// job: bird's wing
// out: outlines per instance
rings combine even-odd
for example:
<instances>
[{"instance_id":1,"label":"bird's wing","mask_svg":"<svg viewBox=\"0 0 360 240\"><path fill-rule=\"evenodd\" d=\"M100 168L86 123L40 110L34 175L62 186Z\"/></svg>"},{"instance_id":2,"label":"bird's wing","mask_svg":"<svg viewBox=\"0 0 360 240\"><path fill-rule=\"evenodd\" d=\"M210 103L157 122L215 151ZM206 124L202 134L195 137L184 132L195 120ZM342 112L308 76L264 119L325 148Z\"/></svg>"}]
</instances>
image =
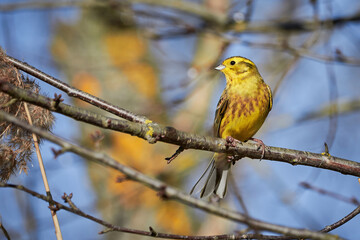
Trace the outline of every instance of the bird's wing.
<instances>
[{"instance_id":1,"label":"bird's wing","mask_svg":"<svg viewBox=\"0 0 360 240\"><path fill-rule=\"evenodd\" d=\"M228 106L228 95L226 89L225 89L222 94L216 108L214 123L213 130L214 128L214 136L219 137L220 135L219 131L220 129L221 122L223 118L225 112Z\"/></svg>"},{"instance_id":2,"label":"bird's wing","mask_svg":"<svg viewBox=\"0 0 360 240\"><path fill-rule=\"evenodd\" d=\"M267 85L267 90L269 94L269 112L272 108L273 100L271 88Z\"/></svg>"}]
</instances>

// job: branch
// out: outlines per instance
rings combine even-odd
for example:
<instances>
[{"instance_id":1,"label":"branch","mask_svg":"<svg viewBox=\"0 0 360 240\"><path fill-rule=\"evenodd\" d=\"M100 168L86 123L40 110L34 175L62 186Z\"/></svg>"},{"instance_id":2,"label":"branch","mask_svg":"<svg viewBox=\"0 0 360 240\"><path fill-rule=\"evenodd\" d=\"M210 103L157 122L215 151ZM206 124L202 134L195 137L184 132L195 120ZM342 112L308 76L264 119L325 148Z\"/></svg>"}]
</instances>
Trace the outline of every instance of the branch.
<instances>
[{"instance_id":1,"label":"branch","mask_svg":"<svg viewBox=\"0 0 360 240\"><path fill-rule=\"evenodd\" d=\"M0 218L0 228L4 234L7 240L11 240L10 236L8 232L4 226Z\"/></svg>"},{"instance_id":2,"label":"branch","mask_svg":"<svg viewBox=\"0 0 360 240\"><path fill-rule=\"evenodd\" d=\"M46 3L42 1L37 1L14 3L9 3L0 5L0 12L31 9L42 9L47 10L50 8L75 7L85 7L108 6L111 4L112 7L120 6L125 3L134 4L144 4L152 6L161 7L170 9L194 16L203 20L207 23L218 26L222 28L221 32L227 30L244 33L273 33L304 32L313 31L318 29L321 27L322 29L331 28L348 23L360 21L360 13L358 12L350 16L331 18L320 21L306 20L295 20L283 22L270 21L259 22L248 24L243 21L235 22L224 13L215 12L201 4L194 3L194 2L178 0L138 0L116 1L112 1L104 3L100 1L93 0L73 1L70 0L66 1L59 1ZM208 27L212 29L212 25Z\"/></svg>"},{"instance_id":3,"label":"branch","mask_svg":"<svg viewBox=\"0 0 360 240\"><path fill-rule=\"evenodd\" d=\"M327 226L321 230L319 231L322 232L329 232L341 226L347 222L349 221L360 213L360 204L358 200L354 197L350 198L348 198L337 193L328 191L324 189L313 186L310 184L305 182L301 182L300 185L305 188L308 189L318 192L320 194L326 195L345 202L359 206L356 208L350 213L338 221L332 224Z\"/></svg>"},{"instance_id":4,"label":"branch","mask_svg":"<svg viewBox=\"0 0 360 240\"><path fill-rule=\"evenodd\" d=\"M333 224L326 226L323 230L322 228L321 232L329 232L341 226L347 222L349 221L360 213L360 206L357 207L357 208L353 210L353 211L343 218Z\"/></svg>"},{"instance_id":5,"label":"branch","mask_svg":"<svg viewBox=\"0 0 360 240\"><path fill-rule=\"evenodd\" d=\"M110 4L107 2L105 2L93 0L89 0L81 1L77 0L55 1L46 1L40 0L42 1L31 1L21 2L1 4L0 7L0 12L20 11L29 10L41 10L58 9L72 7L90 7L103 6L107 6Z\"/></svg>"},{"instance_id":6,"label":"branch","mask_svg":"<svg viewBox=\"0 0 360 240\"><path fill-rule=\"evenodd\" d=\"M310 183L304 182L300 182L300 186L304 187L305 189L309 189L314 191L320 194L332 197L332 198L348 203L353 204L357 206L360 205L360 202L354 197L349 198L342 195L336 192L332 192L312 185Z\"/></svg>"},{"instance_id":7,"label":"branch","mask_svg":"<svg viewBox=\"0 0 360 240\"><path fill-rule=\"evenodd\" d=\"M114 114L130 121L137 122L145 122L149 120L142 116L138 116L126 110L111 104L103 100L89 94L80 90L74 88L63 82L62 81L42 72L34 67L27 64L9 56L3 55L5 56L0 56L0 61L3 59L13 65L17 68L55 87L63 91L68 94L68 96L77 98L96 106L104 110Z\"/></svg>"},{"instance_id":8,"label":"branch","mask_svg":"<svg viewBox=\"0 0 360 240\"><path fill-rule=\"evenodd\" d=\"M188 1L176 0L128 0L127 2L134 4L138 3L145 4L153 6L169 8L175 10L180 11L184 13L193 15L202 19L207 22L211 24L215 24L219 26L224 26L228 21L226 14L216 12L206 7L202 4L200 4Z\"/></svg>"},{"instance_id":9,"label":"branch","mask_svg":"<svg viewBox=\"0 0 360 240\"><path fill-rule=\"evenodd\" d=\"M51 199L52 197L46 173L42 155L40 150L39 141L37 135L33 133L32 136L36 154L37 156L39 166L42 178L46 193L49 197ZM63 239L59 222L56 212L50 209L52 217L55 230L56 239L58 240L62 240ZM29 124L29 125L33 125L32 117L31 116L27 103L25 103L24 106L27 116Z\"/></svg>"},{"instance_id":10,"label":"branch","mask_svg":"<svg viewBox=\"0 0 360 240\"><path fill-rule=\"evenodd\" d=\"M86 213L82 211L73 204L71 200L71 195L64 194L62 198L71 206L69 207L64 205L46 196L25 187L21 185L9 184L4 183L0 182L0 187L7 188L13 188L27 193L37 198L49 203L50 206L57 211L61 209L72 213L90 220L108 228L98 233L101 234L107 233L112 231L123 232L132 234L145 236L158 238L177 239L199 240L204 239L214 240L219 239L219 240L226 239L261 239L276 240L281 238L281 236L277 236L257 234L244 234L240 233L236 234L227 234L208 236L197 236L181 235L171 234L156 232L150 227L150 231L137 230L114 225L103 220L95 217ZM0 229L2 226L0 221L0 223Z\"/></svg>"},{"instance_id":11,"label":"branch","mask_svg":"<svg viewBox=\"0 0 360 240\"><path fill-rule=\"evenodd\" d=\"M258 149L258 145L251 143L236 143L235 147L230 147L226 145L226 140L220 138L206 137L177 130L172 127L166 127L150 121L145 124L131 122L119 119L110 118L85 110L65 104L23 89L17 87L5 82L0 82L0 90L14 97L42 107L68 116L76 120L88 123L99 127L113 130L133 135L144 139L151 143L155 143L156 141L160 141L180 146L184 149L194 149L232 154L241 157L248 157L254 159L260 159L262 155L262 151ZM294 165L303 165L335 171L353 176L360 177L360 163L332 156L283 148L267 146L265 152L264 159L288 163Z\"/></svg>"},{"instance_id":12,"label":"branch","mask_svg":"<svg viewBox=\"0 0 360 240\"><path fill-rule=\"evenodd\" d=\"M146 4L152 6L168 8L183 12L184 13L193 15L206 21L213 24L220 25L225 25L227 21L227 17L225 14L221 14L205 7L201 4L194 3L189 1L175 0L137 0L117 1L113 1L102 3L102 1L88 0L81 1L60 1L44 3L43 1L35 1L23 3L9 3L0 5L0 11L6 12L11 11L29 9L42 9L46 10L50 8L77 7L85 7L108 6L114 6L112 7L120 6L125 3L126 4Z\"/></svg>"},{"instance_id":13,"label":"branch","mask_svg":"<svg viewBox=\"0 0 360 240\"><path fill-rule=\"evenodd\" d=\"M239 22L234 24L230 26L230 30L240 33L257 33L264 34L268 33L273 34L279 33L288 34L291 32L308 32L315 31L321 29L332 29L336 27L347 23L356 22L360 22L360 11L354 14L349 16L325 19L321 21L313 20L305 20L307 19L284 21L274 21L254 22L248 25L249 26L244 26L243 22Z\"/></svg>"},{"instance_id":14,"label":"branch","mask_svg":"<svg viewBox=\"0 0 360 240\"><path fill-rule=\"evenodd\" d=\"M62 147L62 152L72 152L79 155L88 160L93 161L119 171L127 176L132 180L139 182L155 190L159 191L164 198L176 200L182 203L205 211L227 219L246 224L250 227L257 230L265 230L282 234L293 237L302 238L322 239L326 240L339 239L337 236L320 233L304 229L297 229L269 223L254 219L237 212L228 210L218 207L203 200L197 199L163 183L163 182L145 175L140 172L133 169L122 164L102 153L96 152L67 142L62 139L51 134L37 127L28 125L28 124L0 110L0 120L7 121L36 134Z\"/></svg>"},{"instance_id":15,"label":"branch","mask_svg":"<svg viewBox=\"0 0 360 240\"><path fill-rule=\"evenodd\" d=\"M336 56L331 56L318 54L313 52L308 49L310 48L300 47L294 47L285 42L281 44L277 43L261 43L245 41L242 40L238 43L241 43L247 46L258 48L270 49L275 50L288 52L290 54L295 56L299 56L303 57L317 61L326 62L331 62L347 64L351 65L358 66L360 65L360 59L356 58L348 57L343 55L340 50L336 50L335 55ZM235 41L240 41L236 39L235 39Z\"/></svg>"},{"instance_id":16,"label":"branch","mask_svg":"<svg viewBox=\"0 0 360 240\"><path fill-rule=\"evenodd\" d=\"M331 110L336 104L338 108L338 115L344 115L354 113L360 110L360 100L358 99L354 99L352 100L346 100L342 101L336 100L329 103L329 104L322 107L313 111L306 113L305 115L295 121L298 123L305 121L306 121L328 117L331 115Z\"/></svg>"}]
</instances>

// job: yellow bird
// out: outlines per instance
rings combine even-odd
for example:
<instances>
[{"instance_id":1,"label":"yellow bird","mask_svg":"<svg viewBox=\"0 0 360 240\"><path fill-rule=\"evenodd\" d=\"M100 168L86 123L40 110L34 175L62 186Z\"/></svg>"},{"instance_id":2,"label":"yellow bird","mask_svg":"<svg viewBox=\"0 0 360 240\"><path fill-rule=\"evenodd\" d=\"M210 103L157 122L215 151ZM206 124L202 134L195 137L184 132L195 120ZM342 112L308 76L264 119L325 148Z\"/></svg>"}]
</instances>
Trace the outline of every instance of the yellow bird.
<instances>
[{"instance_id":1,"label":"yellow bird","mask_svg":"<svg viewBox=\"0 0 360 240\"><path fill-rule=\"evenodd\" d=\"M226 139L228 143L232 143L235 139L241 141L253 140L259 143L262 147L264 155L265 149L265 144L260 140L251 137L259 130L272 107L272 93L270 87L265 83L256 66L252 61L243 57L235 56L224 60L222 64L215 68L215 69L223 72L226 78L226 86L221 96L216 109L214 124L214 136ZM209 165L205 171L190 192L191 195L195 189L201 189L200 197L206 197L213 193L222 198L225 196L227 188L227 179L231 164L231 157L223 153L215 153ZM198 184L205 181L202 187Z\"/></svg>"}]
</instances>

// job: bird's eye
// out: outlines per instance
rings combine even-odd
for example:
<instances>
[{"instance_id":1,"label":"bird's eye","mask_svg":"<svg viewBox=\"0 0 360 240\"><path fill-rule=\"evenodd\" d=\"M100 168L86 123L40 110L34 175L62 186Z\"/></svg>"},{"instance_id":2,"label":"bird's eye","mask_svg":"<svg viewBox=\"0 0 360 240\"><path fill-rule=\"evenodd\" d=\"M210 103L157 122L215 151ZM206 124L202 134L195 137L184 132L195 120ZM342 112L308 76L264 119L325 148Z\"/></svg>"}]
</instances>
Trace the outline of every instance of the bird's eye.
<instances>
[{"instance_id":1,"label":"bird's eye","mask_svg":"<svg viewBox=\"0 0 360 240\"><path fill-rule=\"evenodd\" d=\"M236 62L235 61L231 61L230 64L231 65L235 65Z\"/></svg>"}]
</instances>

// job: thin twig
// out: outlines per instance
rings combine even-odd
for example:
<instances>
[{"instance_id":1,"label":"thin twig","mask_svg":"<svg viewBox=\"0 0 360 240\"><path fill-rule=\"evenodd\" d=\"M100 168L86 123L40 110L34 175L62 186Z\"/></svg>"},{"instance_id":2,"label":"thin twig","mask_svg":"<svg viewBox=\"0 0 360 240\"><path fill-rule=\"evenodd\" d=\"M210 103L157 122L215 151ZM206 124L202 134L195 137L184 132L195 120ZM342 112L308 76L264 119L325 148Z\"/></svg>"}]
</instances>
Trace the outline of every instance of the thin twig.
<instances>
[{"instance_id":1,"label":"thin twig","mask_svg":"<svg viewBox=\"0 0 360 240\"><path fill-rule=\"evenodd\" d=\"M167 164L169 164L177 157L185 150L181 145L171 157L166 157L165 160L167 160Z\"/></svg>"},{"instance_id":2,"label":"thin twig","mask_svg":"<svg viewBox=\"0 0 360 240\"><path fill-rule=\"evenodd\" d=\"M71 192L68 196L65 192L62 197L62 199L66 202L64 203L68 203L72 209L77 210L79 210L79 208L73 203L71 199L72 199L73 194Z\"/></svg>"},{"instance_id":3,"label":"thin twig","mask_svg":"<svg viewBox=\"0 0 360 240\"><path fill-rule=\"evenodd\" d=\"M7 240L11 240L11 238L8 232L4 226L0 218L0 228L4 234Z\"/></svg>"},{"instance_id":4,"label":"thin twig","mask_svg":"<svg viewBox=\"0 0 360 240\"><path fill-rule=\"evenodd\" d=\"M161 192L162 196L166 197L166 199L171 199L227 219L246 224L253 229L261 230L265 230L299 238L306 238L330 240L334 239L339 240L338 236L320 233L304 229L297 229L269 223L254 219L237 212L218 207L203 200L197 199L174 188L167 185L163 182L145 175L136 170L126 166L104 154L74 145L39 128L34 126L31 126L0 110L0 120L8 121L26 130L34 133L60 146L65 150L79 155L87 159L114 169L128 176L131 180L139 182L153 189Z\"/></svg>"},{"instance_id":5,"label":"thin twig","mask_svg":"<svg viewBox=\"0 0 360 240\"><path fill-rule=\"evenodd\" d=\"M301 182L300 185L301 186L307 189L313 190L314 191L320 194L329 196L335 199L352 204L356 205L360 205L360 202L354 197L349 198L339 194L340 193L333 192L320 188L314 186L309 183L305 182Z\"/></svg>"},{"instance_id":6,"label":"thin twig","mask_svg":"<svg viewBox=\"0 0 360 240\"><path fill-rule=\"evenodd\" d=\"M329 232L341 226L347 222L349 221L360 213L360 206L359 206L350 213L349 214L338 221L332 224L327 226L319 232Z\"/></svg>"},{"instance_id":7,"label":"thin twig","mask_svg":"<svg viewBox=\"0 0 360 240\"><path fill-rule=\"evenodd\" d=\"M47 196L51 197L52 198L50 189L46 174L45 168L39 145L39 141L36 134L32 133L32 136L37 157L41 174L45 189ZM56 211L54 211L50 209L52 217L55 230L55 233L57 240L63 240L59 222L57 216ZM32 118L29 110L27 102L23 102L28 122L32 127L33 123ZM18 73L17 71L17 81L18 81L20 85L22 82Z\"/></svg>"},{"instance_id":8,"label":"thin twig","mask_svg":"<svg viewBox=\"0 0 360 240\"><path fill-rule=\"evenodd\" d=\"M32 135L34 143L35 150L37 157L42 178L47 196L50 198L52 198L49 185L46 174L45 168L43 162L42 156L40 151L39 144L37 136L33 133ZM50 209L55 229L55 233L56 237L59 240L63 240L62 236L59 222L57 216L56 211L54 211ZM29 109L28 108L27 103L24 103L25 110L27 115L29 124L32 125L32 120Z\"/></svg>"}]
</instances>

